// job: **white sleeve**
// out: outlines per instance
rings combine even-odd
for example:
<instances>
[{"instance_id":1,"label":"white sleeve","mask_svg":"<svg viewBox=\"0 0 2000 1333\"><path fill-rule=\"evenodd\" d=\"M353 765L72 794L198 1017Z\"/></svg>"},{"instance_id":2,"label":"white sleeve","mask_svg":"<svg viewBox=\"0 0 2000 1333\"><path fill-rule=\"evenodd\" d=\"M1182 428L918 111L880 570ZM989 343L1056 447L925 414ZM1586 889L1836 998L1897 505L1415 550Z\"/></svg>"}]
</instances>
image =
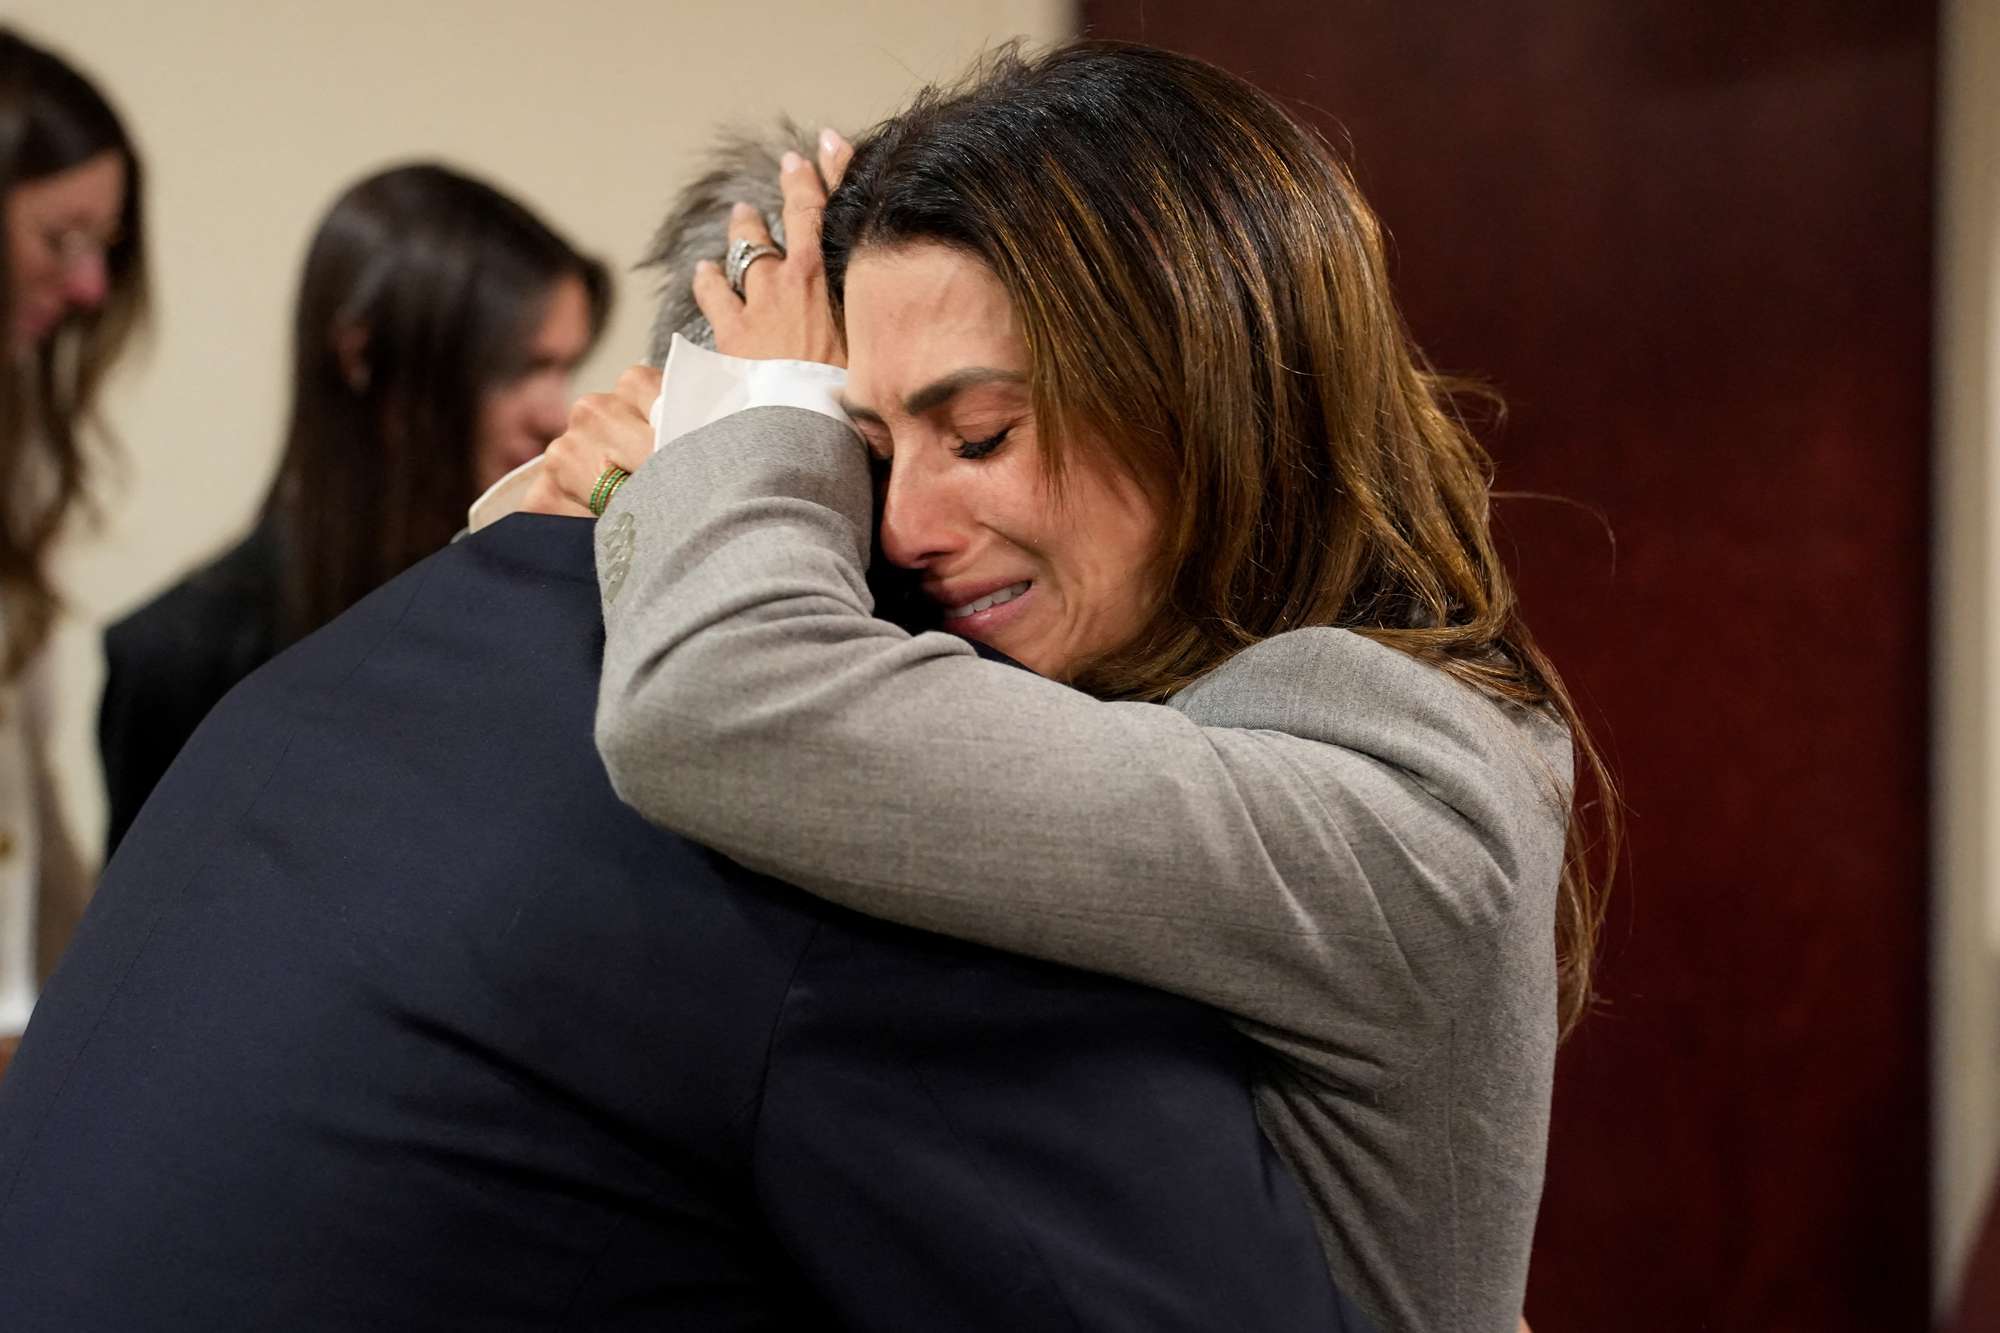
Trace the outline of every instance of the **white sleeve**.
<instances>
[{"instance_id":1,"label":"white sleeve","mask_svg":"<svg viewBox=\"0 0 2000 1333\"><path fill-rule=\"evenodd\" d=\"M662 390L650 409L649 419L655 431L654 452L689 433L746 408L771 406L800 407L848 424L837 398L846 381L845 369L809 361L737 358L703 348L676 334L663 373ZM468 512L467 532L475 532L519 510L543 465L539 456L514 468L473 502Z\"/></svg>"},{"instance_id":2,"label":"white sleeve","mask_svg":"<svg viewBox=\"0 0 2000 1333\"><path fill-rule=\"evenodd\" d=\"M693 431L749 408L779 406L806 409L848 424L837 397L847 381L845 369L812 361L737 358L703 348L676 334L664 368L662 392L651 410L656 452Z\"/></svg>"}]
</instances>

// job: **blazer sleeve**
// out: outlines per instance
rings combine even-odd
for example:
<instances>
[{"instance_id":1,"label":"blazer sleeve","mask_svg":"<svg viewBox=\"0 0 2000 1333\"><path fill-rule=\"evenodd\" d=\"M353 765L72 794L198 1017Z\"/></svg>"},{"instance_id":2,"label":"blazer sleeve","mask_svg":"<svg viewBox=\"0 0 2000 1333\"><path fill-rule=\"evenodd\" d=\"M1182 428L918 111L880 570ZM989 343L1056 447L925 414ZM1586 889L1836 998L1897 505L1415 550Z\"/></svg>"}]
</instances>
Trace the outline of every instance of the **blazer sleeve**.
<instances>
[{"instance_id":1,"label":"blazer sleeve","mask_svg":"<svg viewBox=\"0 0 2000 1333\"><path fill-rule=\"evenodd\" d=\"M207 714L254 662L237 663L217 643L228 632L202 607L182 621L168 614L186 607L157 604L111 626L104 635L105 680L98 713L98 743L107 796L106 861L114 852L156 786ZM255 615L256 608L243 608L243 620Z\"/></svg>"},{"instance_id":2,"label":"blazer sleeve","mask_svg":"<svg viewBox=\"0 0 2000 1333\"><path fill-rule=\"evenodd\" d=\"M1529 883L1549 912L1567 805L1567 745L1522 743L1522 726L1438 672L1341 630L1288 634L1240 655L1171 706L1107 702L977 655L965 641L939 633L912 634L874 617L865 579L874 499L864 451L846 427L804 411L768 407L735 414L663 449L621 491L597 536L608 633L596 736L618 794L649 818L761 870L871 915L1201 998L1292 1041L1349 1058L1348 1075L1366 1081L1437 1020Z\"/></svg>"},{"instance_id":3,"label":"blazer sleeve","mask_svg":"<svg viewBox=\"0 0 2000 1333\"><path fill-rule=\"evenodd\" d=\"M107 800L106 860L115 851L138 812L187 737L175 691L160 691L157 678L148 672L143 643L122 626L114 626L104 635L105 679L99 708L97 736Z\"/></svg>"}]
</instances>

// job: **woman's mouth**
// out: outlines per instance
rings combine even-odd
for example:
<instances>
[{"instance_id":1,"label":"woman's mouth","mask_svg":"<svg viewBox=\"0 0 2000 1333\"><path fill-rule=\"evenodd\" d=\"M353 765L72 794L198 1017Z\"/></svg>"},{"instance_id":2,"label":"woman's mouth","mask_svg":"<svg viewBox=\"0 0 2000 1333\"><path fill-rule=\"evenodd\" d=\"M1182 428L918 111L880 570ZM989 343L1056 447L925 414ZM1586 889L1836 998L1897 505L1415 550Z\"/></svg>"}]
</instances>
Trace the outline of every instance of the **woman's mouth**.
<instances>
[{"instance_id":1,"label":"woman's mouth","mask_svg":"<svg viewBox=\"0 0 2000 1333\"><path fill-rule=\"evenodd\" d=\"M1033 580L1023 580L987 590L958 604L940 604L941 628L946 632L1004 650L1004 645L997 641L1004 634L1005 628L1017 619L1033 602Z\"/></svg>"},{"instance_id":2,"label":"woman's mouth","mask_svg":"<svg viewBox=\"0 0 2000 1333\"><path fill-rule=\"evenodd\" d=\"M61 314L60 307L54 310L29 308L23 310L17 320L17 334L23 342L32 343L38 341L53 329Z\"/></svg>"},{"instance_id":3,"label":"woman's mouth","mask_svg":"<svg viewBox=\"0 0 2000 1333\"><path fill-rule=\"evenodd\" d=\"M958 606L945 608L942 613L944 620L951 621L965 619L1014 600L1027 592L1031 581L1021 581L996 590Z\"/></svg>"}]
</instances>

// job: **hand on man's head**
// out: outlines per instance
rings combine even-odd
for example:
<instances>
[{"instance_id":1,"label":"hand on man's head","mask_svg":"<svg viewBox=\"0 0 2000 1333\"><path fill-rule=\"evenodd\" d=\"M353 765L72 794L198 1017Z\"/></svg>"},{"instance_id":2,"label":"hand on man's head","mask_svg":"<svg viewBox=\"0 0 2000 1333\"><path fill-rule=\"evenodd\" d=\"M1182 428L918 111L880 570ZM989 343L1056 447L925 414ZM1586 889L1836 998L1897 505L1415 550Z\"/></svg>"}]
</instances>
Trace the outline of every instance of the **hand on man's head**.
<instances>
[{"instance_id":1,"label":"hand on man's head","mask_svg":"<svg viewBox=\"0 0 2000 1333\"><path fill-rule=\"evenodd\" d=\"M741 273L741 293L732 288L720 265L708 260L697 267L693 282L695 300L715 331L717 350L729 355L757 359L792 359L844 366L846 353L833 321L820 251L821 222L830 188L837 185L852 156L852 147L834 131L824 130L820 137L818 171L796 152L785 153L780 177L784 230L790 248L753 260ZM731 243L765 248L773 244L763 216L752 206L738 204L732 213L728 234Z\"/></svg>"},{"instance_id":2,"label":"hand on man's head","mask_svg":"<svg viewBox=\"0 0 2000 1333\"><path fill-rule=\"evenodd\" d=\"M752 262L743 275L744 295L737 295L712 260L698 265L692 282L696 301L715 329L717 349L725 354L762 359L797 359L844 365L844 349L832 320L819 248L820 224L830 189L837 186L853 154L852 146L834 130L826 129L818 137L817 170L796 152L786 152L780 174L784 230L794 248ZM571 408L566 431L550 444L522 507L525 512L591 517L590 501L610 467L635 473L651 454L654 436L648 413L661 388L661 370L639 364L624 371L613 393L584 395ZM772 243L761 213L740 203L732 213L728 239L762 246Z\"/></svg>"}]
</instances>

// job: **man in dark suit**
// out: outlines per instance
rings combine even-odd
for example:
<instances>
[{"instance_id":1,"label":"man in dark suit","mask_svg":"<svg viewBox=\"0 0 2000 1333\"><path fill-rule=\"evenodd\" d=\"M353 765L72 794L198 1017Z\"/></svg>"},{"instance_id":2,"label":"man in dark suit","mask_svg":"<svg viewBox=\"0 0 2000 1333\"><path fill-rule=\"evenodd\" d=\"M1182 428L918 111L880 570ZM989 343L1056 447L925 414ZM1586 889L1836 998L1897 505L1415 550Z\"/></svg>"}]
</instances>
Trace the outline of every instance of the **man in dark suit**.
<instances>
[{"instance_id":1,"label":"man in dark suit","mask_svg":"<svg viewBox=\"0 0 2000 1333\"><path fill-rule=\"evenodd\" d=\"M588 521L520 515L430 558L248 680L210 716L134 825L0 1088L0 1329L30 1330L507 1328L1338 1328L1350 1314L1332 1291L1298 1191L1256 1130L1236 1038L1218 1016L1181 1000L856 919L744 872L647 824L615 800L590 740L601 641Z\"/></svg>"}]
</instances>

